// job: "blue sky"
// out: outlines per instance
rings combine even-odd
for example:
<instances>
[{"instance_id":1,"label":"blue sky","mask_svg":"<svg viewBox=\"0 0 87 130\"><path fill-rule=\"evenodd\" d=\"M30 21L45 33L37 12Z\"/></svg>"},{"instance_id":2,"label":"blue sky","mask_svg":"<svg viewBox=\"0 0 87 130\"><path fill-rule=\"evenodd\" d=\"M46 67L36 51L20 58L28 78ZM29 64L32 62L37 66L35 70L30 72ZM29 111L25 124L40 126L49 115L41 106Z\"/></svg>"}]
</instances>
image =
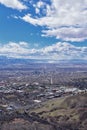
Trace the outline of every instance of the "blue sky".
<instances>
[{"instance_id":1,"label":"blue sky","mask_svg":"<svg viewBox=\"0 0 87 130\"><path fill-rule=\"evenodd\" d=\"M0 0L0 55L3 56L18 58L41 59L47 59L51 62L59 60L76 59L87 59L87 0L71 0L73 1L67 0L16 0L11 0L13 1L7 0Z\"/></svg>"}]
</instances>

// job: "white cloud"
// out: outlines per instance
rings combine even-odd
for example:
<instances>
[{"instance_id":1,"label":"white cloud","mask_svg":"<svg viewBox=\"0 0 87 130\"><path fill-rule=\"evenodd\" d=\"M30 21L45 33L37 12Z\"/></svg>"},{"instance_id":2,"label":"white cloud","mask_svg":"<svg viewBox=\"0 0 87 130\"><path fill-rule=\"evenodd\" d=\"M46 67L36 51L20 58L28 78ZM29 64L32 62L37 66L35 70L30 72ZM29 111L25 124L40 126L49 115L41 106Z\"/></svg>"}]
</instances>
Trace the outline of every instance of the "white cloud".
<instances>
[{"instance_id":1,"label":"white cloud","mask_svg":"<svg viewBox=\"0 0 87 130\"><path fill-rule=\"evenodd\" d=\"M43 31L43 35L41 36L54 36L58 39L61 39L65 41L70 41L75 42L75 41L79 42L80 41L84 41L84 39L87 39L87 32L86 28L83 28L79 27L81 28L69 27L63 27L61 28L53 29L49 30L45 30Z\"/></svg>"},{"instance_id":2,"label":"white cloud","mask_svg":"<svg viewBox=\"0 0 87 130\"><path fill-rule=\"evenodd\" d=\"M33 6L35 9L36 14L40 14L40 10L43 9L44 10L43 15L45 12L46 3L40 0L41 1L39 1L35 4L33 4Z\"/></svg>"},{"instance_id":3,"label":"white cloud","mask_svg":"<svg viewBox=\"0 0 87 130\"><path fill-rule=\"evenodd\" d=\"M87 60L87 48L86 46L80 47L78 47L66 42L59 42L50 46L47 46L39 49L35 48L30 48L28 43L24 42L15 43L13 42L9 42L8 44L2 45L1 43L0 48L0 55L10 57L19 58L23 58L27 59L25 58L32 59L38 59L42 60L46 59L50 62L51 61L66 60L79 59L83 59Z\"/></svg>"},{"instance_id":4,"label":"white cloud","mask_svg":"<svg viewBox=\"0 0 87 130\"><path fill-rule=\"evenodd\" d=\"M21 42L17 43L13 42L9 42L8 44L2 45L0 47L0 54L7 54L5 55L12 54L10 55L15 54L19 55L23 54L27 54L28 53L28 49L26 47L28 46L26 42Z\"/></svg>"},{"instance_id":5,"label":"white cloud","mask_svg":"<svg viewBox=\"0 0 87 130\"><path fill-rule=\"evenodd\" d=\"M67 0L51 0L51 5L48 4L41 1L37 3L35 7L36 11L36 18L34 15L34 18L31 14L27 14L23 17L22 18L23 20L36 26L36 25L40 26L44 26L47 28L41 32L43 33L44 31L44 36L54 36L58 39L61 39L65 41L83 41L87 39L87 0L71 0L73 1ZM38 16L37 13L42 13L42 15ZM43 15L44 10L46 12L45 16ZM41 8L43 11L40 11Z\"/></svg>"},{"instance_id":6,"label":"white cloud","mask_svg":"<svg viewBox=\"0 0 87 130\"><path fill-rule=\"evenodd\" d=\"M27 9L27 6L22 3L21 0L0 0L0 3L7 7L14 9L20 10Z\"/></svg>"},{"instance_id":7,"label":"white cloud","mask_svg":"<svg viewBox=\"0 0 87 130\"><path fill-rule=\"evenodd\" d=\"M39 8L43 7L45 3L41 1L40 1L38 2L37 3L37 7Z\"/></svg>"},{"instance_id":8,"label":"white cloud","mask_svg":"<svg viewBox=\"0 0 87 130\"><path fill-rule=\"evenodd\" d=\"M35 10L36 14L39 14L40 12L39 8L36 8Z\"/></svg>"}]
</instances>

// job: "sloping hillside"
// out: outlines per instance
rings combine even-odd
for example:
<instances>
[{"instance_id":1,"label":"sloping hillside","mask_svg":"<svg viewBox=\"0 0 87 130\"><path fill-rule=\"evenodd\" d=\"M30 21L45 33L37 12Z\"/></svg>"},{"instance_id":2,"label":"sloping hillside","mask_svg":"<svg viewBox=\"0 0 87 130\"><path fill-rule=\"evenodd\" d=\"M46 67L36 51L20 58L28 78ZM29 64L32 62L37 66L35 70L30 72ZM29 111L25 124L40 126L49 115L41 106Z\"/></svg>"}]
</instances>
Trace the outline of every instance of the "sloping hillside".
<instances>
[{"instance_id":1,"label":"sloping hillside","mask_svg":"<svg viewBox=\"0 0 87 130\"><path fill-rule=\"evenodd\" d=\"M43 118L54 124L59 126L60 128L60 130L86 130L87 126L87 93L83 94L81 94L68 97L64 98L56 99L51 100L45 103L43 103L41 107L36 109L31 112L35 113L34 112L42 118Z\"/></svg>"},{"instance_id":2,"label":"sloping hillside","mask_svg":"<svg viewBox=\"0 0 87 130\"><path fill-rule=\"evenodd\" d=\"M20 111L16 111L16 112L10 115L5 115L5 117L0 122L0 130L87 130L87 93L83 94L82 94L66 97L60 98L56 98L40 104L35 108L31 110L24 111L21 113Z\"/></svg>"}]
</instances>

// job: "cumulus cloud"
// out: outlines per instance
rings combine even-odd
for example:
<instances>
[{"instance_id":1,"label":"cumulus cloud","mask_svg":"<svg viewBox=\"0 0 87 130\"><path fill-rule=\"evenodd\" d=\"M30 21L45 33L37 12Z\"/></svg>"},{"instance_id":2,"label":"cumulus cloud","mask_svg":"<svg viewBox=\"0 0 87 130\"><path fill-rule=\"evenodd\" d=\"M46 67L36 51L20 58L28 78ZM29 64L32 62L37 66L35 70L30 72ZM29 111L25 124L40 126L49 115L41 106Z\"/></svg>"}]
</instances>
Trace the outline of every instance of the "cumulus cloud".
<instances>
[{"instance_id":1,"label":"cumulus cloud","mask_svg":"<svg viewBox=\"0 0 87 130\"><path fill-rule=\"evenodd\" d=\"M12 56L15 54L18 55L22 55L22 54L26 55L28 53L28 49L25 47L27 47L27 43L25 42L21 42L17 43L13 42L9 42L9 43L4 45L0 45L0 55L4 55L2 54Z\"/></svg>"},{"instance_id":2,"label":"cumulus cloud","mask_svg":"<svg viewBox=\"0 0 87 130\"><path fill-rule=\"evenodd\" d=\"M78 41L76 42L83 41L85 40L83 39L87 39L87 32L86 28L77 27L79 28L71 27L63 27L61 28L54 29L48 30L44 30L42 36L54 36L58 39L61 39L65 41L69 41L73 42Z\"/></svg>"},{"instance_id":3,"label":"cumulus cloud","mask_svg":"<svg viewBox=\"0 0 87 130\"><path fill-rule=\"evenodd\" d=\"M37 3L33 5L35 8L36 14L40 14L41 9L43 9L44 10L43 14L44 12L45 14L45 9L46 3L42 1L38 1Z\"/></svg>"},{"instance_id":4,"label":"cumulus cloud","mask_svg":"<svg viewBox=\"0 0 87 130\"><path fill-rule=\"evenodd\" d=\"M36 6L34 7L36 11L36 16L32 16L32 14L27 14L21 18L23 20L31 24L39 26L45 26L45 28L42 32L42 35L45 36L54 36L58 39L61 39L65 41L83 41L87 39L87 0L71 0L73 1L67 0L50 0L51 4L46 3L41 1L37 2ZM39 16L37 15L38 13L40 14ZM42 9L43 11L40 10ZM44 11L44 16L43 14Z\"/></svg>"},{"instance_id":5,"label":"cumulus cloud","mask_svg":"<svg viewBox=\"0 0 87 130\"><path fill-rule=\"evenodd\" d=\"M7 7L14 9L20 10L27 9L27 6L22 3L21 0L0 0L0 3Z\"/></svg>"},{"instance_id":6,"label":"cumulus cloud","mask_svg":"<svg viewBox=\"0 0 87 130\"><path fill-rule=\"evenodd\" d=\"M4 45L1 44L0 47L0 56L12 57L17 58L35 59L45 60L43 59L45 59L49 61L53 61L57 62L59 60L67 60L78 59L82 59L86 60L87 58L87 48L86 46L80 47L78 47L66 42L59 42L55 44L48 46L38 49L34 48L30 48L28 43L24 42L14 43L15 42L10 42Z\"/></svg>"}]
</instances>

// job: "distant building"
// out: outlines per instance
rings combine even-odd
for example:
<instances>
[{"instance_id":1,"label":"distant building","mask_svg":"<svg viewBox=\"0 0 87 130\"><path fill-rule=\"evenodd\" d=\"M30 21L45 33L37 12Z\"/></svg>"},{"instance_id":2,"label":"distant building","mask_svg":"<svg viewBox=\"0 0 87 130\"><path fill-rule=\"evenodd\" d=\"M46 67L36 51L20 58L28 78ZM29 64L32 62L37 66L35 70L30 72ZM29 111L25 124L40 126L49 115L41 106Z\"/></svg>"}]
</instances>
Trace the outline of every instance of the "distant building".
<instances>
[{"instance_id":1,"label":"distant building","mask_svg":"<svg viewBox=\"0 0 87 130\"><path fill-rule=\"evenodd\" d=\"M52 86L53 82L52 76L51 75L50 83Z\"/></svg>"}]
</instances>

